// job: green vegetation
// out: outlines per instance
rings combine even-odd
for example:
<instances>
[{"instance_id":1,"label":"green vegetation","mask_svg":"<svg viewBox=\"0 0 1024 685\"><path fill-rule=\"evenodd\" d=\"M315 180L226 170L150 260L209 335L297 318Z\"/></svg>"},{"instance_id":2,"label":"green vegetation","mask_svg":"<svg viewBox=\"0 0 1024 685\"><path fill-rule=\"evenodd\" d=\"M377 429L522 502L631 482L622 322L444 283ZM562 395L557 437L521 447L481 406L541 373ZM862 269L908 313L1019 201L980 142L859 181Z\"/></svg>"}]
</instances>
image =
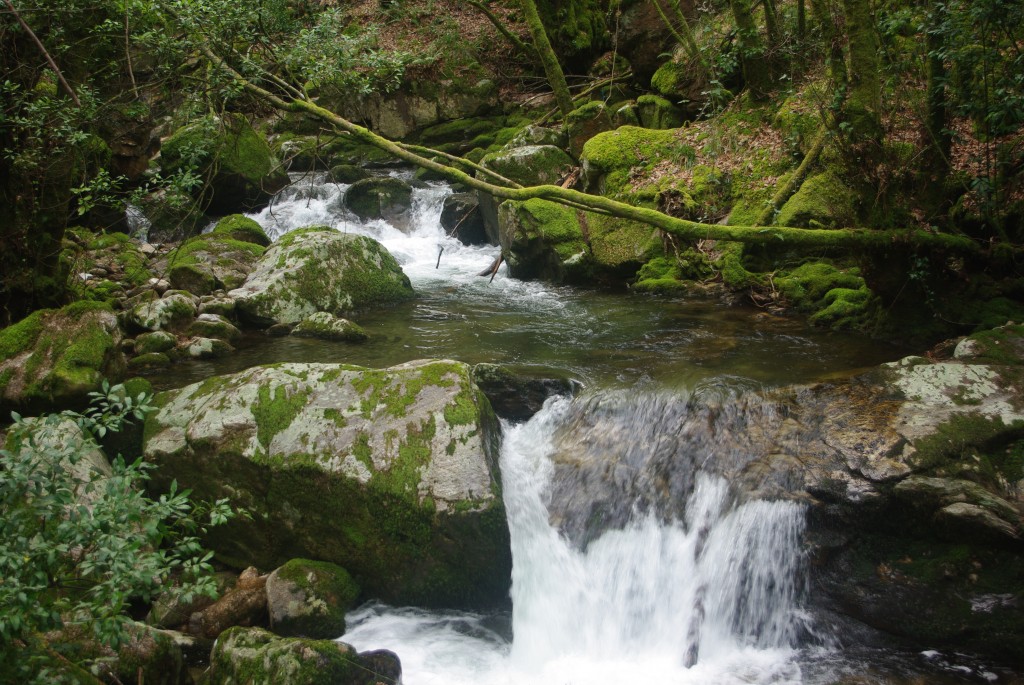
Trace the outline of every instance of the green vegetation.
<instances>
[{"instance_id":1,"label":"green vegetation","mask_svg":"<svg viewBox=\"0 0 1024 685\"><path fill-rule=\"evenodd\" d=\"M16 419L0 457L4 477L0 482L0 533L5 541L0 551L0 600L4 607L0 622L0 676L6 682L54 683L78 667L85 671L88 664L72 661L50 631L77 631L115 649L128 639L131 622L126 612L133 601L152 599L158 593L169 591L187 601L195 595L215 593L209 554L203 551L196 536L227 519L232 514L223 501L209 507L197 507L189 501L189 492L175 489L155 501L143 495L140 487L149 477L150 466L130 455L108 462L95 442L133 419L142 419L151 408L145 395L129 396L124 387L104 384L100 392L93 393L94 405L83 414L66 412L35 419Z\"/></svg>"}]
</instances>

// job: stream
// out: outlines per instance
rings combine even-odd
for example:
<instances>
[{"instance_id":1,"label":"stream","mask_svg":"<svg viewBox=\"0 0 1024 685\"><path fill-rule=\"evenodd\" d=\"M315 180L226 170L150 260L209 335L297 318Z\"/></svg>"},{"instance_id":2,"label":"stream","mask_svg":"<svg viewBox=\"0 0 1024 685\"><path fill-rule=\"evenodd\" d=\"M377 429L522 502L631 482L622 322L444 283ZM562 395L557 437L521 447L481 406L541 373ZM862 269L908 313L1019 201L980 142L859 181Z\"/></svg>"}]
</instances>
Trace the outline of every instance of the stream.
<instances>
[{"instance_id":1,"label":"stream","mask_svg":"<svg viewBox=\"0 0 1024 685\"><path fill-rule=\"evenodd\" d=\"M255 218L273 238L300 226L322 224L375 237L398 259L419 296L407 304L354 317L371 336L365 345L251 335L226 359L190 363L151 378L157 388L174 387L262 363L318 361L382 367L424 357L499 363L536 373L561 372L583 383L577 399L554 398L526 424L505 424L501 465L513 556L511 611L488 614L431 611L369 603L350 613L344 640L360 650L389 649L400 655L406 685L609 685L630 682L721 685L746 684L1015 682L1012 674L960 657L865 647L816 615L801 538L806 521L803 504L743 498L705 462L722 457L714 449L690 459L685 500L668 516L623 491L617 521L587 534L585 542L552 525L553 498L590 498L588 491L567 493L552 459L560 432L607 397L619 398L642 425L665 395L756 393L765 388L837 378L902 356L909 351L859 337L812 329L803 321L705 296L653 297L511 280L502 268L492 282L476 275L497 257L497 247L466 247L444 234L438 217L450 187L433 183L415 190L412 227L408 235L383 222L361 222L345 212L341 201L345 188L312 175L299 178ZM658 431L635 430L632 434L581 443L580 461L594 445L627 451L631 442L649 442Z\"/></svg>"}]
</instances>

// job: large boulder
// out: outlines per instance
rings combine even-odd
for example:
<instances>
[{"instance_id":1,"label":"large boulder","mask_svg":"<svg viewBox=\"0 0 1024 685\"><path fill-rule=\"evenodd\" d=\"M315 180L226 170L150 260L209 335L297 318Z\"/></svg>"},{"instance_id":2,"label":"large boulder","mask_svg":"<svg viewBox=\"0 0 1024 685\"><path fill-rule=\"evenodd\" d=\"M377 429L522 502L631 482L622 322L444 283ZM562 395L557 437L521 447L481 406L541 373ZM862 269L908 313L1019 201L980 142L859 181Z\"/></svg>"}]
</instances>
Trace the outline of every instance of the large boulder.
<instances>
[{"instance_id":1,"label":"large boulder","mask_svg":"<svg viewBox=\"0 0 1024 685\"><path fill-rule=\"evenodd\" d=\"M63 656L70 668L62 675L70 679L56 678L50 682L143 682L155 685L190 685L193 681L189 672L181 649L173 633L156 629L147 625L133 622L127 627L127 640L115 649L104 643L99 642L87 625L71 624L64 628L46 635L46 642L53 646L53 653ZM79 679L69 664L90 662L99 679Z\"/></svg>"},{"instance_id":2,"label":"large boulder","mask_svg":"<svg viewBox=\"0 0 1024 685\"><path fill-rule=\"evenodd\" d=\"M210 183L196 190L202 195L202 202L208 212L218 215L257 210L267 205L274 194L290 183L283 167L273 155L266 139L254 129L244 116L236 114L221 118L210 116L180 129L164 142L159 161L165 172L173 173L199 163L199 173L205 177L209 173Z\"/></svg>"},{"instance_id":3,"label":"large boulder","mask_svg":"<svg viewBox=\"0 0 1024 685\"><path fill-rule=\"evenodd\" d=\"M312 640L297 638L281 638L263 629L238 627L225 632L217 642L211 656L210 668L204 681L210 685L233 685L241 683L249 685L373 685L378 682L401 683L401 667L397 657L391 652L374 652L358 653L350 645L330 640Z\"/></svg>"},{"instance_id":4,"label":"large boulder","mask_svg":"<svg viewBox=\"0 0 1024 685\"><path fill-rule=\"evenodd\" d=\"M230 565L273 568L292 558L322 559L345 567L369 596L395 602L437 606L493 605L507 601L510 567L508 536L496 462L499 426L488 402L472 381L466 364L448 361L417 361L382 370L330 364L281 364L254 368L157 395L161 409L147 419L144 457L158 466L152 482L156 492L174 480L203 500L226 497L250 514L211 531L208 543Z\"/></svg>"},{"instance_id":5,"label":"large boulder","mask_svg":"<svg viewBox=\"0 0 1024 685\"><path fill-rule=\"evenodd\" d=\"M440 223L447 234L455 237L462 243L466 245L481 245L489 242L477 195L473 193L456 193L445 197L440 218Z\"/></svg>"},{"instance_id":6,"label":"large boulder","mask_svg":"<svg viewBox=\"0 0 1024 685\"><path fill-rule=\"evenodd\" d=\"M98 390L103 379L118 381L125 372L125 359L120 350L122 335L115 315L108 305L97 302L81 301L57 310L39 310L21 321L0 331L0 409L6 414L10 409L29 410L42 410L57 406L85 405L89 392Z\"/></svg>"},{"instance_id":7,"label":"large boulder","mask_svg":"<svg viewBox=\"0 0 1024 685\"><path fill-rule=\"evenodd\" d=\"M391 254L377 242L368 237L342 233L325 226L315 226L290 232L281 237L262 257L241 287L228 293L236 300L239 316L252 323L264 327L282 323L293 324L318 311L341 315L410 298L413 294L409 280Z\"/></svg>"},{"instance_id":8,"label":"large boulder","mask_svg":"<svg viewBox=\"0 0 1024 685\"><path fill-rule=\"evenodd\" d=\"M574 160L563 150L553 145L543 144L509 148L485 156L480 163L483 167L524 186L556 184L571 171L575 164ZM489 241L493 244L498 244L498 208L500 203L491 195L479 191L479 203ZM487 179L481 172L477 172L478 178Z\"/></svg>"}]
</instances>

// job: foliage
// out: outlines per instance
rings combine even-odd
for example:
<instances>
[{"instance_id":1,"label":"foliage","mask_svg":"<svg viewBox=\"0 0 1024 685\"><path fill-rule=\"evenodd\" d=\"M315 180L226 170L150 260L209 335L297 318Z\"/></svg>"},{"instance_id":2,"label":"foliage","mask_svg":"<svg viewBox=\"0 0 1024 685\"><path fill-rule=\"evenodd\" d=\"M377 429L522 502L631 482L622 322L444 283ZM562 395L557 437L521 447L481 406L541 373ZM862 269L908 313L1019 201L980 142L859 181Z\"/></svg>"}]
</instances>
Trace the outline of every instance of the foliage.
<instances>
[{"instance_id":1,"label":"foliage","mask_svg":"<svg viewBox=\"0 0 1024 685\"><path fill-rule=\"evenodd\" d=\"M142 419L152 408L144 392L132 398L123 386L104 383L102 392L92 393L93 405L83 413L69 412L26 420L15 414L5 450L0 451L0 541L0 650L0 679L4 681L54 682L55 654L45 632L75 626L115 649L128 638L126 609L133 600L147 600L166 589L172 576L176 579L174 592L187 600L199 594L215 596L210 554L200 547L197 536L232 516L225 500L208 506L196 506L173 483L168 493L153 500L140 491L149 477L151 465L118 457L109 468L94 459L98 452L96 440L122 427L126 421ZM82 430L76 440L75 424Z\"/></svg>"}]
</instances>

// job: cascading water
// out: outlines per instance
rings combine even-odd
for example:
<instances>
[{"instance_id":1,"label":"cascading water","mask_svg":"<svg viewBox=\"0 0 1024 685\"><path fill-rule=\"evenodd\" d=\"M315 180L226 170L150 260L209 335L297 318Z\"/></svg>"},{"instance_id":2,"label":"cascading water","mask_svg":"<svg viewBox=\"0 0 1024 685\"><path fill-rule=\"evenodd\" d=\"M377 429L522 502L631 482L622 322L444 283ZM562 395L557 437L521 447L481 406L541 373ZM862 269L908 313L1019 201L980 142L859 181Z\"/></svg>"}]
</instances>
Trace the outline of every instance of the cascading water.
<instances>
[{"instance_id":1,"label":"cascading water","mask_svg":"<svg viewBox=\"0 0 1024 685\"><path fill-rule=\"evenodd\" d=\"M551 526L546 501L555 469L551 461L552 435L565 420L570 400L556 400L525 425L507 426L501 463L513 554L512 639L509 645L492 631L476 634L480 617L440 616L374 606L350 616L351 630L343 639L364 650L388 645L402 656L407 683L618 683L636 681L692 683L800 683L800 670L793 660L795 642L805 620L801 607L805 585L799 539L803 526L803 510L795 503L752 501L736 505L723 477L700 473L688 502L684 521L664 521L652 513L638 515L623 528L606 531L581 551ZM445 649L437 649L441 634L446 634Z\"/></svg>"},{"instance_id":2,"label":"cascading water","mask_svg":"<svg viewBox=\"0 0 1024 685\"><path fill-rule=\"evenodd\" d=\"M852 658L815 635L829 632L810 620L806 560L802 557L803 506L773 496L787 484L763 473L755 461L766 443L760 439L782 421L776 407L759 399L764 385L805 382L835 370L872 365L900 356L893 350L808 330L798 323L700 298L661 300L519 282L501 272L493 282L477 276L497 255L496 247L465 247L440 229L439 216L450 187L438 184L415 188L410 228L403 232L382 221L361 222L343 208L345 185L329 183L320 174L301 177L255 218L274 239L292 229L319 223L376 238L396 257L419 294L413 303L357 318L371 334L371 344L356 347L287 338L264 339L209 368L193 363L201 377L189 379L178 366L167 386L272 361L338 361L380 367L424 357L452 357L471 363L486 361L568 371L588 387L581 398L554 400L526 424L505 426L501 466L513 555L512 611L481 615L368 604L349 614L345 640L361 650L388 648L401 657L406 685L597 685L630 682L733 684L833 683L865 671L906 674L902 660L890 670L885 654ZM910 683L901 675L876 682Z\"/></svg>"}]
</instances>

